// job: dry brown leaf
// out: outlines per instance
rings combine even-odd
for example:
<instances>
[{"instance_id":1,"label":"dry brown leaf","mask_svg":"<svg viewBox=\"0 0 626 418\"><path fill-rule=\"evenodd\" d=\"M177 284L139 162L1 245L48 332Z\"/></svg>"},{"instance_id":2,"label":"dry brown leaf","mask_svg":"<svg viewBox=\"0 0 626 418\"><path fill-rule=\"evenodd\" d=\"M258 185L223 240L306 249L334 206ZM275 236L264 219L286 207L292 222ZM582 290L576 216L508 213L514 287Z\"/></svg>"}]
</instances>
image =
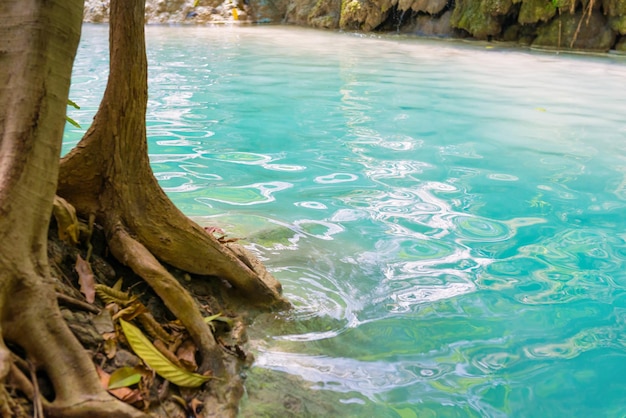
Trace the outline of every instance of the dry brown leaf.
<instances>
[{"instance_id":1,"label":"dry brown leaf","mask_svg":"<svg viewBox=\"0 0 626 418\"><path fill-rule=\"evenodd\" d=\"M176 351L176 355L180 363L186 370L193 371L197 370L197 365L195 356L196 350L196 346L192 339L186 339L180 346Z\"/></svg>"},{"instance_id":2,"label":"dry brown leaf","mask_svg":"<svg viewBox=\"0 0 626 418\"><path fill-rule=\"evenodd\" d=\"M79 254L76 261L75 269L79 276L78 281L80 285L80 292L84 295L88 303L93 303L95 299L95 277L91 268L89 262L85 261Z\"/></svg>"},{"instance_id":3,"label":"dry brown leaf","mask_svg":"<svg viewBox=\"0 0 626 418\"><path fill-rule=\"evenodd\" d=\"M142 303L138 301L134 301L132 304L118 311L112 318L114 321L120 318L125 319L129 321L135 318L143 313L147 311L147 309Z\"/></svg>"},{"instance_id":4,"label":"dry brown leaf","mask_svg":"<svg viewBox=\"0 0 626 418\"><path fill-rule=\"evenodd\" d=\"M117 343L116 339L105 339L104 346L104 352L107 358L110 359L114 358L117 352Z\"/></svg>"},{"instance_id":5,"label":"dry brown leaf","mask_svg":"<svg viewBox=\"0 0 626 418\"><path fill-rule=\"evenodd\" d=\"M205 232L206 232L209 234L213 235L216 233L223 235L226 235L223 229L220 228L215 226L206 226L208 227L204 227Z\"/></svg>"}]
</instances>

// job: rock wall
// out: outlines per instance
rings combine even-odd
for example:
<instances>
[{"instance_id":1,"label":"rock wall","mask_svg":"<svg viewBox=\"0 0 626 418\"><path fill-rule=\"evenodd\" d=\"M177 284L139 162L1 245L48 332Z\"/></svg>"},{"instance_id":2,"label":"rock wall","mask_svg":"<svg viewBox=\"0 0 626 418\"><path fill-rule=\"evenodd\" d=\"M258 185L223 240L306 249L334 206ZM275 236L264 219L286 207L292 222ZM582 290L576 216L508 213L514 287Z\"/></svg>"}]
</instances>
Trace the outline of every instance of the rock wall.
<instances>
[{"instance_id":1,"label":"rock wall","mask_svg":"<svg viewBox=\"0 0 626 418\"><path fill-rule=\"evenodd\" d=\"M606 52L612 49L626 52L626 0L225 0L146 0L146 14L148 23L221 23L234 21L245 22L293 24L319 28L366 31L395 32L417 35L467 38L513 42L549 49L571 49ZM87 0L85 6L85 20L92 22L106 21L109 0Z\"/></svg>"}]
</instances>

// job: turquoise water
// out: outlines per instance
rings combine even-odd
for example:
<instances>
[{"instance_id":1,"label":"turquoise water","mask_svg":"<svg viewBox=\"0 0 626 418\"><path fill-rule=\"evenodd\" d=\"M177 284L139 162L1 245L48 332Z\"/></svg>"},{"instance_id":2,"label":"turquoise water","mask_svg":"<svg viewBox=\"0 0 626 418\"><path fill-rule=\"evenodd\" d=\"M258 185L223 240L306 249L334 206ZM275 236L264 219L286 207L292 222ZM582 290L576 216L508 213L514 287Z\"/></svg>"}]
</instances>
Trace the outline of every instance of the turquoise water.
<instances>
[{"instance_id":1,"label":"turquoise water","mask_svg":"<svg viewBox=\"0 0 626 418\"><path fill-rule=\"evenodd\" d=\"M234 236L245 237L282 284L295 309L292 313L262 317L250 331L258 368L308 381L320 399L338 399L341 416L436 417L458 416L505 417L620 417L626 415L626 189L626 59L618 57L583 57L514 50L491 45L353 35L274 27L149 27L147 31L150 62L148 128L151 158L157 178L174 202L187 214L206 224L219 223ZM70 96L83 107L68 113L85 127L91 122L107 79L106 26L85 26ZM83 131L68 126L65 137L65 152L78 141Z\"/></svg>"}]
</instances>

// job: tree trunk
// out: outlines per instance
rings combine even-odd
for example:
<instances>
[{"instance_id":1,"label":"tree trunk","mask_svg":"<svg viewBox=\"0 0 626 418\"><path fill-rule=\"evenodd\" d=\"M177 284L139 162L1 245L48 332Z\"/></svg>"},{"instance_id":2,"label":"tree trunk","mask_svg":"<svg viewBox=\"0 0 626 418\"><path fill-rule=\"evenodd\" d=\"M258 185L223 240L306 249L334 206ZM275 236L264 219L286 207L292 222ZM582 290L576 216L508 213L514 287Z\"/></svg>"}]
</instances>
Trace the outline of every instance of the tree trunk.
<instances>
[{"instance_id":1,"label":"tree trunk","mask_svg":"<svg viewBox=\"0 0 626 418\"><path fill-rule=\"evenodd\" d=\"M13 364L13 356L4 341L24 351L30 363L48 376L55 390L54 399L42 400L49 416L144 416L141 413L109 396L101 387L94 366L63 320L57 305L47 257L47 234L55 191L72 65L80 35L83 2L78 0L53 1L35 0L3 0L0 6L0 148L0 336L0 416L11 416L9 404L2 384L8 376L19 379L21 373Z\"/></svg>"},{"instance_id":2,"label":"tree trunk","mask_svg":"<svg viewBox=\"0 0 626 418\"><path fill-rule=\"evenodd\" d=\"M212 369L215 374L222 374L221 352L191 296L158 260L190 273L223 277L250 300L251 304L267 306L288 305L281 295L280 285L251 254L241 247L233 244L223 245L180 212L167 197L158 184L150 168L147 145L145 117L147 104L147 64L144 28L145 0L112 0L110 10L110 73L104 96L93 123L80 143L62 161L57 193L75 206L78 214L85 218L94 215L98 223L103 225L111 252L120 261L130 267L152 287L172 313L180 319L196 342L202 353L202 369Z\"/></svg>"}]
</instances>

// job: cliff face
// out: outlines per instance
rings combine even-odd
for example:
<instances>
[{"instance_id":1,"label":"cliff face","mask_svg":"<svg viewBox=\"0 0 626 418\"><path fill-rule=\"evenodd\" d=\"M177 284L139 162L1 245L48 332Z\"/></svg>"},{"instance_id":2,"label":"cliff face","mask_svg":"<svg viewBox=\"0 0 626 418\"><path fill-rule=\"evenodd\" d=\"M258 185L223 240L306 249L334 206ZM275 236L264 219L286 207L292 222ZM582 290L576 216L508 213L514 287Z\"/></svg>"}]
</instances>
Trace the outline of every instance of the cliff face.
<instances>
[{"instance_id":1,"label":"cliff face","mask_svg":"<svg viewBox=\"0 0 626 418\"><path fill-rule=\"evenodd\" d=\"M427 36L469 37L481 40L497 40L515 42L544 48L567 49L577 49L603 52L614 49L626 52L626 0L225 0L146 0L146 11L148 23L213 23L237 20L251 22L295 24L330 29L394 32ZM85 21L106 21L109 0L87 0L85 6Z\"/></svg>"},{"instance_id":2,"label":"cliff face","mask_svg":"<svg viewBox=\"0 0 626 418\"><path fill-rule=\"evenodd\" d=\"M592 51L607 51L611 49L626 51L626 0L341 0L328 1L318 0L291 0L281 9L283 13L267 17L273 21L337 29L371 31L392 31L427 36L472 37L476 39L510 41L544 48L577 49ZM257 0L258 3L280 3L269 0Z\"/></svg>"}]
</instances>

